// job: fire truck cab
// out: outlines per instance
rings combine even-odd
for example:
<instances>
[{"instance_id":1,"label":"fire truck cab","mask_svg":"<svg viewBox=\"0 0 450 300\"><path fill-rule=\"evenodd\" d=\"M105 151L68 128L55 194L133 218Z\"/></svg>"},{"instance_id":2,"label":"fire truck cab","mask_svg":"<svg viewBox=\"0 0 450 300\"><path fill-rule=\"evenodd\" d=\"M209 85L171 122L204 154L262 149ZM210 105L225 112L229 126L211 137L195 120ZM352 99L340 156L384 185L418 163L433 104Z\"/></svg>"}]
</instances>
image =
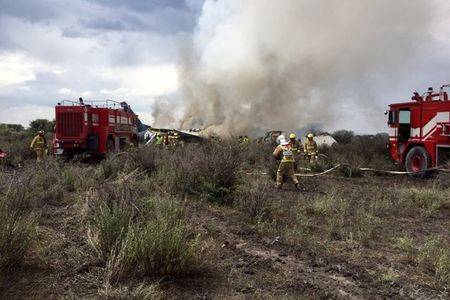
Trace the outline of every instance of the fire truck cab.
<instances>
[{"instance_id":1,"label":"fire truck cab","mask_svg":"<svg viewBox=\"0 0 450 300\"><path fill-rule=\"evenodd\" d=\"M431 87L427 92L421 96L416 91L409 102L390 104L388 113L389 141L388 147L391 157L395 164L405 167L407 171L412 173L412 175L422 177L428 175L426 170L445 164L450 158L450 103L446 90L450 85L445 85L440 88L439 92L435 93Z\"/></svg>"},{"instance_id":2,"label":"fire truck cab","mask_svg":"<svg viewBox=\"0 0 450 300\"><path fill-rule=\"evenodd\" d=\"M52 145L54 155L72 156L76 154L86 153L102 155L113 152L118 151L131 143L137 146L138 140L138 116L134 113L126 102L117 102L109 100L101 101L94 101L84 102L81 97L78 102L65 100L58 104L55 108L55 132Z\"/></svg>"}]
</instances>

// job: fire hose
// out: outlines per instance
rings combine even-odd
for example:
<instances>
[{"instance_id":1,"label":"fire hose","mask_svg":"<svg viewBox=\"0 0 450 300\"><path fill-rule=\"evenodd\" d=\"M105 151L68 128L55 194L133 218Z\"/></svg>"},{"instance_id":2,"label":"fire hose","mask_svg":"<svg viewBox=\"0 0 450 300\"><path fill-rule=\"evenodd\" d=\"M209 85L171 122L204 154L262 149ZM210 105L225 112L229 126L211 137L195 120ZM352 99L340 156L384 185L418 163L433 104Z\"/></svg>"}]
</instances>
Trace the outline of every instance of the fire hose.
<instances>
[{"instance_id":1,"label":"fire hose","mask_svg":"<svg viewBox=\"0 0 450 300\"><path fill-rule=\"evenodd\" d=\"M358 169L359 171L366 172L382 173L386 174L395 175L406 175L417 174L425 172L436 171L450 173L450 169L447 169L446 166L439 166L437 167L429 168L416 172L401 171L383 170L371 168L367 168L363 167ZM333 171L340 167L347 166L346 164L338 164L322 172L318 173L310 173L312 174L304 173L295 173L295 176L300 177L314 177L324 175ZM248 175L267 175L267 173L245 173ZM311 168L298 168L301 170L311 171Z\"/></svg>"},{"instance_id":2,"label":"fire hose","mask_svg":"<svg viewBox=\"0 0 450 300\"><path fill-rule=\"evenodd\" d=\"M437 167L429 168L419 171L415 172L401 171L383 170L371 168L367 168L363 167L362 168L358 168L359 171L366 172L382 173L386 174L395 175L406 175L417 174L425 172L435 171L446 172L446 173L450 172L450 169L446 169L445 166L439 166ZM302 173L296 173L295 175L298 177L313 177L323 175L328 173L342 166L346 166L346 164L338 164L338 165L319 173L308 174ZM304 169L308 169L306 168L301 168Z\"/></svg>"}]
</instances>

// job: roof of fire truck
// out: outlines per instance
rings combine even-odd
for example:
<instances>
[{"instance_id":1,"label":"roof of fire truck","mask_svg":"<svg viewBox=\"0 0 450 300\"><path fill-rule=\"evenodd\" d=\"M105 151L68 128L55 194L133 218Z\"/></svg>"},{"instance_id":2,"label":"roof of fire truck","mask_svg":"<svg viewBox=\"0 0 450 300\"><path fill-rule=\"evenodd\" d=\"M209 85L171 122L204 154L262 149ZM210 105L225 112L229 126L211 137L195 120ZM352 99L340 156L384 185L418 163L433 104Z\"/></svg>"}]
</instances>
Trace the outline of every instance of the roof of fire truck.
<instances>
[{"instance_id":1,"label":"roof of fire truck","mask_svg":"<svg viewBox=\"0 0 450 300\"><path fill-rule=\"evenodd\" d=\"M411 99L413 101L394 103L389 105L390 107L403 106L411 106L418 105L421 103L436 103L440 102L445 103L449 103L448 100L449 100L448 95L446 91L444 91L444 88L450 87L450 83L445 85L441 86L439 92L435 93L431 87L429 88L427 93L420 95L416 92L415 91Z\"/></svg>"},{"instance_id":2,"label":"roof of fire truck","mask_svg":"<svg viewBox=\"0 0 450 300\"><path fill-rule=\"evenodd\" d=\"M129 105L124 101L120 102L108 99L104 100L84 100L80 97L79 101L67 100L63 100L57 103L59 107L84 107L99 108L116 110L120 110L131 114L136 115Z\"/></svg>"},{"instance_id":3,"label":"roof of fire truck","mask_svg":"<svg viewBox=\"0 0 450 300\"><path fill-rule=\"evenodd\" d=\"M57 106L90 106L96 108L120 109L123 109L121 102L116 101L108 99L104 100L84 100L80 98L80 100L79 101L67 100L63 100L57 104L59 105Z\"/></svg>"}]
</instances>

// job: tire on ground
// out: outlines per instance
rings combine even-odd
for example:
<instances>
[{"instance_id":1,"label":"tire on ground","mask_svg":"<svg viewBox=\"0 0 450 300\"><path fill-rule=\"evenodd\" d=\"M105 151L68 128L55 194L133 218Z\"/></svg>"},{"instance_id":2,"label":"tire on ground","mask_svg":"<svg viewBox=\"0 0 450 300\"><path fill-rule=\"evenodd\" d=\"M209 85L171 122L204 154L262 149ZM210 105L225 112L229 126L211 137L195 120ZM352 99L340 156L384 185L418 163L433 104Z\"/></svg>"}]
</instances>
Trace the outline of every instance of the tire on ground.
<instances>
[{"instance_id":1,"label":"tire on ground","mask_svg":"<svg viewBox=\"0 0 450 300\"><path fill-rule=\"evenodd\" d=\"M422 178L427 177L430 173L430 171L424 171L431 167L432 161L430 156L424 147L420 146L415 146L409 151L406 157L405 162L406 171L411 172L410 176Z\"/></svg>"}]
</instances>

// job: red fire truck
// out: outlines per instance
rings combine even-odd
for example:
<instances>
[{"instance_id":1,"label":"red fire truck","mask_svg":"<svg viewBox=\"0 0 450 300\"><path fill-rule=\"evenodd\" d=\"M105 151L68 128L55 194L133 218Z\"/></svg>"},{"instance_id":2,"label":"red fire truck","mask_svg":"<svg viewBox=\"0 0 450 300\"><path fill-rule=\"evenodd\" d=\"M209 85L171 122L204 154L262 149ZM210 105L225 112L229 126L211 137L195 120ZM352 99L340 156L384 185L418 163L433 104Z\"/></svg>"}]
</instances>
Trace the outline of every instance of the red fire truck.
<instances>
[{"instance_id":1,"label":"red fire truck","mask_svg":"<svg viewBox=\"0 0 450 300\"><path fill-rule=\"evenodd\" d=\"M130 143L137 145L138 139L138 116L134 113L126 102L117 102L109 100L101 101L94 101L84 102L81 97L78 102L66 100L60 103L55 107L55 132L53 140L53 153L56 155L72 156L76 154L86 153L102 155L119 150L123 148Z\"/></svg>"},{"instance_id":2,"label":"red fire truck","mask_svg":"<svg viewBox=\"0 0 450 300\"><path fill-rule=\"evenodd\" d=\"M389 135L389 142L388 146L391 157L396 165L404 166L408 172L412 172L413 175L422 177L428 174L425 170L447 163L450 158L450 103L446 90L450 85L445 85L440 88L439 92L434 92L433 88L429 88L427 93L420 95L416 91L410 101L411 102L397 103L389 105L388 117Z\"/></svg>"}]
</instances>

